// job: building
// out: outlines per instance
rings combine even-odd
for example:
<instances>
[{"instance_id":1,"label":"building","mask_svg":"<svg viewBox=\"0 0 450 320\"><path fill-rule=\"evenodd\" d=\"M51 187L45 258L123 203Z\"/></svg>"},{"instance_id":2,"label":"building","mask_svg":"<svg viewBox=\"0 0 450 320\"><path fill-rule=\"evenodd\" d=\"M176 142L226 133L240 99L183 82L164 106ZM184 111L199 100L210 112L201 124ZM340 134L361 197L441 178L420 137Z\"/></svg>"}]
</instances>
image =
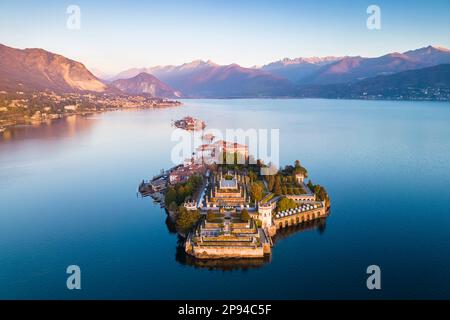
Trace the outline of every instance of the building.
<instances>
[{"instance_id":1,"label":"building","mask_svg":"<svg viewBox=\"0 0 450 320\"><path fill-rule=\"evenodd\" d=\"M295 176L298 183L302 188L305 192L306 193L295 195L297 194L290 194L286 195L286 197L293 200L297 202L315 202L316 200L316 196L309 188L304 182L305 176L302 174L298 174Z\"/></svg>"},{"instance_id":2,"label":"building","mask_svg":"<svg viewBox=\"0 0 450 320\"><path fill-rule=\"evenodd\" d=\"M188 116L180 120L174 121L174 125L179 128L191 131L201 130L205 128L206 126L204 122L198 119L196 119L190 116Z\"/></svg>"},{"instance_id":3,"label":"building","mask_svg":"<svg viewBox=\"0 0 450 320\"><path fill-rule=\"evenodd\" d=\"M77 105L68 105L64 106L64 109L68 111L75 111L79 108L78 107Z\"/></svg>"},{"instance_id":4,"label":"building","mask_svg":"<svg viewBox=\"0 0 450 320\"><path fill-rule=\"evenodd\" d=\"M301 184L304 184L305 175L302 173L297 173L295 176L296 181Z\"/></svg>"},{"instance_id":5,"label":"building","mask_svg":"<svg viewBox=\"0 0 450 320\"><path fill-rule=\"evenodd\" d=\"M196 152L197 159L201 160L203 162L211 164L214 163L222 163L223 159L218 158L222 155L227 154L236 154L242 158L243 162L247 161L248 157L248 145L243 145L235 142L231 142L220 140L213 143L200 145L197 149Z\"/></svg>"},{"instance_id":6,"label":"building","mask_svg":"<svg viewBox=\"0 0 450 320\"><path fill-rule=\"evenodd\" d=\"M221 172L210 177L210 186L209 195L207 195L205 200L207 208L220 208L224 207L239 208L249 207L249 203L250 199L247 193L247 188L244 177L233 172L229 172L225 175Z\"/></svg>"},{"instance_id":7,"label":"building","mask_svg":"<svg viewBox=\"0 0 450 320\"><path fill-rule=\"evenodd\" d=\"M234 142L230 142L222 140L220 140L212 144L215 146L215 153L217 154L232 153L236 153L242 155L247 159L248 157L248 146Z\"/></svg>"},{"instance_id":8,"label":"building","mask_svg":"<svg viewBox=\"0 0 450 320\"><path fill-rule=\"evenodd\" d=\"M197 210L197 206L195 202L193 201L188 201L183 204L186 209L190 211L195 211Z\"/></svg>"},{"instance_id":9,"label":"building","mask_svg":"<svg viewBox=\"0 0 450 320\"><path fill-rule=\"evenodd\" d=\"M217 221L209 222L204 218L193 231L189 233L185 243L185 252L199 259L239 258L261 258L271 253L272 241L262 228L258 228L254 220L244 221L237 221L229 216L224 217Z\"/></svg>"},{"instance_id":10,"label":"building","mask_svg":"<svg viewBox=\"0 0 450 320\"><path fill-rule=\"evenodd\" d=\"M262 228L270 229L272 226L272 210L273 206L271 204L265 203L264 204L260 204L258 207L258 217L262 224Z\"/></svg>"},{"instance_id":11,"label":"building","mask_svg":"<svg viewBox=\"0 0 450 320\"><path fill-rule=\"evenodd\" d=\"M324 202L317 201L313 203L304 203L300 204L297 208L290 209L282 212L279 212L273 216L273 222L276 228L279 229L311 221L318 219L325 218L328 214L326 207Z\"/></svg>"},{"instance_id":12,"label":"building","mask_svg":"<svg viewBox=\"0 0 450 320\"><path fill-rule=\"evenodd\" d=\"M205 171L205 166L202 164L190 162L189 162L184 165L180 165L175 168L169 174L169 183L171 184L175 184L183 182L186 182L189 178L191 176L195 174L203 174Z\"/></svg>"},{"instance_id":13,"label":"building","mask_svg":"<svg viewBox=\"0 0 450 320\"><path fill-rule=\"evenodd\" d=\"M215 137L214 135L210 133L207 133L202 136L202 140L208 143L212 143L213 142Z\"/></svg>"}]
</instances>

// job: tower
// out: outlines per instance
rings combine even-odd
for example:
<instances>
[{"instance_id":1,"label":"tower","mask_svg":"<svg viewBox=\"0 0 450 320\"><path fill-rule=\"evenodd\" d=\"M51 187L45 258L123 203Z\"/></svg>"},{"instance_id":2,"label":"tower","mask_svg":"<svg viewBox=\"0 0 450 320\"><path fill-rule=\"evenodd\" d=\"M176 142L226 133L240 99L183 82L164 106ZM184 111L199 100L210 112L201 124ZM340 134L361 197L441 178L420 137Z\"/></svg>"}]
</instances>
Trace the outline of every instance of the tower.
<instances>
[{"instance_id":1,"label":"tower","mask_svg":"<svg viewBox=\"0 0 450 320\"><path fill-rule=\"evenodd\" d=\"M262 228L266 228L269 229L272 225L272 206L269 204L265 203L263 204L259 204L258 209L258 213L260 221L261 219L262 224Z\"/></svg>"}]
</instances>

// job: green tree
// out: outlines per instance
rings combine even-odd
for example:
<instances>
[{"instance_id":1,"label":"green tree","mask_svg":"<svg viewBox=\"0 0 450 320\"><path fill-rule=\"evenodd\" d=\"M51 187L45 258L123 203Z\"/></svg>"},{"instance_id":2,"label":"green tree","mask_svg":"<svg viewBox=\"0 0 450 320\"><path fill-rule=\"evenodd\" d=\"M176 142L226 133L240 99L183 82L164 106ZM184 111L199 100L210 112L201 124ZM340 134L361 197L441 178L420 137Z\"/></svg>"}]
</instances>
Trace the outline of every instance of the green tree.
<instances>
[{"instance_id":1,"label":"green tree","mask_svg":"<svg viewBox=\"0 0 450 320\"><path fill-rule=\"evenodd\" d=\"M184 206L180 206L178 215L176 223L177 227L181 230L186 231L190 230L200 218L200 214L198 210L187 210Z\"/></svg>"},{"instance_id":2,"label":"green tree","mask_svg":"<svg viewBox=\"0 0 450 320\"><path fill-rule=\"evenodd\" d=\"M270 192L273 192L275 183L275 180L273 175L268 175L266 179L268 186L268 188Z\"/></svg>"},{"instance_id":3,"label":"green tree","mask_svg":"<svg viewBox=\"0 0 450 320\"><path fill-rule=\"evenodd\" d=\"M278 196L282 194L281 181L280 177L278 174L275 178L274 191L273 191L277 196L278 194Z\"/></svg>"},{"instance_id":4,"label":"green tree","mask_svg":"<svg viewBox=\"0 0 450 320\"><path fill-rule=\"evenodd\" d=\"M168 210L172 212L176 212L178 209L178 207L175 201L172 201L169 205Z\"/></svg>"},{"instance_id":5,"label":"green tree","mask_svg":"<svg viewBox=\"0 0 450 320\"><path fill-rule=\"evenodd\" d=\"M330 201L329 196L326 190L323 186L319 185L314 185L310 179L307 184L308 188L315 194L317 200L319 201L323 201L325 202L325 206L329 207L330 205Z\"/></svg>"},{"instance_id":6,"label":"green tree","mask_svg":"<svg viewBox=\"0 0 450 320\"><path fill-rule=\"evenodd\" d=\"M295 208L298 206L294 200L283 197L278 203L277 206L277 211L284 211L290 209Z\"/></svg>"},{"instance_id":7,"label":"green tree","mask_svg":"<svg viewBox=\"0 0 450 320\"><path fill-rule=\"evenodd\" d=\"M314 186L311 180L309 180L307 184L308 188L312 191L314 191Z\"/></svg>"},{"instance_id":8,"label":"green tree","mask_svg":"<svg viewBox=\"0 0 450 320\"><path fill-rule=\"evenodd\" d=\"M296 160L295 163L294 174L303 174L305 178L306 176L307 178L308 174L306 168L302 167L299 160Z\"/></svg>"},{"instance_id":9,"label":"green tree","mask_svg":"<svg viewBox=\"0 0 450 320\"><path fill-rule=\"evenodd\" d=\"M170 204L174 202L176 203L177 199L177 192L173 187L169 187L165 195L165 202L166 204Z\"/></svg>"},{"instance_id":10,"label":"green tree","mask_svg":"<svg viewBox=\"0 0 450 320\"><path fill-rule=\"evenodd\" d=\"M251 171L249 172L248 173L248 177L249 177L251 182L253 182L257 180L257 174L255 172Z\"/></svg>"},{"instance_id":11,"label":"green tree","mask_svg":"<svg viewBox=\"0 0 450 320\"><path fill-rule=\"evenodd\" d=\"M323 186L319 185L315 185L314 188L314 194L316 195L316 199L319 201L324 201L326 206L329 207L330 202L328 194L326 190Z\"/></svg>"},{"instance_id":12,"label":"green tree","mask_svg":"<svg viewBox=\"0 0 450 320\"><path fill-rule=\"evenodd\" d=\"M255 182L251 184L251 190L250 190L252 198L257 202L258 202L262 199L263 195L263 188L260 183L257 183Z\"/></svg>"},{"instance_id":13,"label":"green tree","mask_svg":"<svg viewBox=\"0 0 450 320\"><path fill-rule=\"evenodd\" d=\"M240 216L241 220L246 221L247 221L251 218L250 217L249 213L247 209L243 209L241 212Z\"/></svg>"},{"instance_id":14,"label":"green tree","mask_svg":"<svg viewBox=\"0 0 450 320\"><path fill-rule=\"evenodd\" d=\"M192 175L186 182L177 184L173 187L169 187L165 195L165 203L168 204L174 202L178 205L182 204L186 199L193 196L198 190L201 186L203 180L201 176L197 175Z\"/></svg>"},{"instance_id":15,"label":"green tree","mask_svg":"<svg viewBox=\"0 0 450 320\"><path fill-rule=\"evenodd\" d=\"M183 185L180 185L177 190L177 203L179 204L183 203L186 197L185 188Z\"/></svg>"}]
</instances>

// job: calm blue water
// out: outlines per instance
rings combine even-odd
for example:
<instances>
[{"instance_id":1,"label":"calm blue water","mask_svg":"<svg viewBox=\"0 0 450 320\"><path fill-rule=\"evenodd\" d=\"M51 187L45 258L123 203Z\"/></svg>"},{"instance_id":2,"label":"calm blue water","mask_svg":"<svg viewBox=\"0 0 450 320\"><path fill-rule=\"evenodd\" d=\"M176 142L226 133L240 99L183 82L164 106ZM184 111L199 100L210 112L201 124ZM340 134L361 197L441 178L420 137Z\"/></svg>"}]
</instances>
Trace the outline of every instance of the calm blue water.
<instances>
[{"instance_id":1,"label":"calm blue water","mask_svg":"<svg viewBox=\"0 0 450 320\"><path fill-rule=\"evenodd\" d=\"M450 103L313 100L189 100L181 108L103 113L92 118L70 118L49 126L17 128L0 137L0 299L28 298L142 298L149 299L242 298L287 299L357 298L450 298ZM171 132L170 122L188 114L204 119L211 128L281 128L281 163L288 164L300 158L314 182L326 185L332 200L332 213L325 224L283 234L277 238L271 259L249 268L242 268L237 261L233 266L201 266L188 259L177 249L178 237L166 220L166 213L148 199L136 198L137 183L170 166ZM82 271L82 290L77 292L66 290L66 266L78 264ZM372 264L380 265L382 274L382 290L374 292L366 289L366 267Z\"/></svg>"}]
</instances>

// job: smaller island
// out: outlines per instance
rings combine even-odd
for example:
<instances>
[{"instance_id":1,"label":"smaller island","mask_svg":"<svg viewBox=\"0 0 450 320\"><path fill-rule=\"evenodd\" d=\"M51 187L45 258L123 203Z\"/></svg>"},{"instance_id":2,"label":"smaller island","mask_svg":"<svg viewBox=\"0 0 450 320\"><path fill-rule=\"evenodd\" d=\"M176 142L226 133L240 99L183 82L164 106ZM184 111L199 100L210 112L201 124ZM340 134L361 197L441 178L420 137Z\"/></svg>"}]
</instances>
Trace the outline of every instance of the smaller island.
<instances>
[{"instance_id":1,"label":"smaller island","mask_svg":"<svg viewBox=\"0 0 450 320\"><path fill-rule=\"evenodd\" d=\"M189 131L196 131L203 130L206 126L205 122L201 120L194 118L190 116L187 116L182 119L174 121L173 124L175 127Z\"/></svg>"},{"instance_id":2,"label":"smaller island","mask_svg":"<svg viewBox=\"0 0 450 320\"><path fill-rule=\"evenodd\" d=\"M178 233L185 238L184 249L187 254L198 259L247 259L263 258L272 253L273 239L278 230L326 218L329 214L330 200L325 188L306 180L308 173L298 160L292 165L288 165L278 170L272 175L261 175L261 169L269 167L261 161L248 161L244 164L218 164L206 158L204 152L198 152L190 161L164 172L149 182L142 182L139 189L143 195L146 193L151 195L165 207L171 219L175 222ZM249 160L248 149L243 145L222 141L217 141L209 146L224 159L241 156ZM199 151L204 151L206 147L202 146Z\"/></svg>"}]
</instances>

